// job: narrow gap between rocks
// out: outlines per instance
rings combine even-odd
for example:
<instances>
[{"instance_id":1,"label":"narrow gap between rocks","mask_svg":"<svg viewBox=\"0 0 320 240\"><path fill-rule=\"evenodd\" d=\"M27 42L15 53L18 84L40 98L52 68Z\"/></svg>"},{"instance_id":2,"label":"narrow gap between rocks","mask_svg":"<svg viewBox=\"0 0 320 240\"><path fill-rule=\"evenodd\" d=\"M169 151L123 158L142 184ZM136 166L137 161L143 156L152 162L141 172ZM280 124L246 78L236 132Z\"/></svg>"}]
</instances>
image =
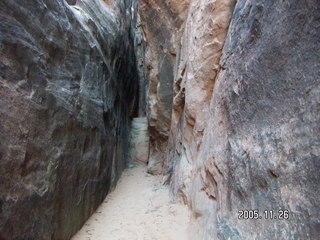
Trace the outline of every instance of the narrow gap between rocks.
<instances>
[{"instance_id":1,"label":"narrow gap between rocks","mask_svg":"<svg viewBox=\"0 0 320 240\"><path fill-rule=\"evenodd\" d=\"M320 58L319 43L320 9L319 0L297 1L195 0L50 0L37 1L1 0L0 9L0 240L153 240L210 240L319 239L320 231L319 183L320 179Z\"/></svg>"},{"instance_id":2,"label":"narrow gap between rocks","mask_svg":"<svg viewBox=\"0 0 320 240\"><path fill-rule=\"evenodd\" d=\"M130 120L129 148L126 157L126 163L129 168L125 169L116 185L115 189L108 194L101 205L72 239L73 240L165 240L187 240L187 229L189 225L190 213L186 205L184 205L170 194L170 186L163 184L163 176L150 174L150 167L147 166L149 162L150 145L149 124L146 115L147 102L146 99L146 84L144 64L145 50L143 44L144 38L140 27L136 27L134 35L135 49L139 82L139 96L134 96L138 98L138 111L131 115ZM70 6L77 5L77 0L66 0ZM132 7L131 11L137 11L136 7ZM110 122L109 118L105 117L105 122ZM119 106L119 101L114 104ZM103 1L109 5L108 1ZM133 16L138 13L132 13ZM130 59L124 60L130 62ZM173 81L172 75L170 81ZM137 20L130 19L134 22ZM172 68L169 72L173 72ZM137 26L141 23L136 23ZM74 8L78 11L77 7Z\"/></svg>"},{"instance_id":3,"label":"narrow gap between rocks","mask_svg":"<svg viewBox=\"0 0 320 240\"><path fill-rule=\"evenodd\" d=\"M130 135L129 139L130 145L129 151L127 155L129 163L127 168L123 173L114 190L109 194L101 205L91 217L84 225L82 229L71 239L74 240L171 240L187 240L187 229L189 225L189 211L186 206L174 200L171 196L168 185L163 185L163 176L159 175L153 175L148 173L147 165L149 160L149 141L148 122L146 117L132 118L130 129Z\"/></svg>"}]
</instances>

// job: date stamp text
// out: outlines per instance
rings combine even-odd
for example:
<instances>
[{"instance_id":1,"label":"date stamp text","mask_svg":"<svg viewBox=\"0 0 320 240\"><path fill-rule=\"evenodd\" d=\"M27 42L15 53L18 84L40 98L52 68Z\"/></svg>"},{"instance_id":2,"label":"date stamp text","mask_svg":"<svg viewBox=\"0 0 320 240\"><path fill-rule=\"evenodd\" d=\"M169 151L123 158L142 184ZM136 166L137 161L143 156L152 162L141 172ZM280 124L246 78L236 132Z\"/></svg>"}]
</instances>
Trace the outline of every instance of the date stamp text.
<instances>
[{"instance_id":1,"label":"date stamp text","mask_svg":"<svg viewBox=\"0 0 320 240\"><path fill-rule=\"evenodd\" d=\"M238 219L241 220L257 220L261 219L274 220L278 219L279 220L288 220L290 216L290 215L289 211L285 209L275 210L266 210L260 211L257 209L253 210L239 210L238 213Z\"/></svg>"}]
</instances>

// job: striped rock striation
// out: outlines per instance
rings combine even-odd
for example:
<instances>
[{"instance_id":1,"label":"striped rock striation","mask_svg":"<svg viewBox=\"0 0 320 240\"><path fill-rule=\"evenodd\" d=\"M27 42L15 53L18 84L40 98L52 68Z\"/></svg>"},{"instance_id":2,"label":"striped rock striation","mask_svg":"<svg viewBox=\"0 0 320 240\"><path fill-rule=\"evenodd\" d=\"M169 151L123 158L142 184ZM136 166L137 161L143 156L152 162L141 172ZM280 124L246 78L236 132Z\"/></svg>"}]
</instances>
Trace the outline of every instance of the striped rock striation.
<instances>
[{"instance_id":1,"label":"striped rock striation","mask_svg":"<svg viewBox=\"0 0 320 240\"><path fill-rule=\"evenodd\" d=\"M128 152L129 120L138 114L139 84L134 46L135 9L137 4L128 0L110 1L90 0L67 1L33 0L27 1L3 0L0 4L0 240L50 240L67 240L77 231L103 200L108 192L112 189L126 164L126 153Z\"/></svg>"},{"instance_id":2,"label":"striped rock striation","mask_svg":"<svg viewBox=\"0 0 320 240\"><path fill-rule=\"evenodd\" d=\"M162 61L149 67L149 113L151 141L151 161L157 163L157 171L166 175L174 194L181 197L194 213L194 235L191 239L317 239L320 234L319 210L320 189L318 185L320 178L319 112L320 56L319 46L320 30L320 6L318 0L302 1L192 0L187 2L173 1L143 1L140 10L146 28L147 58L164 59L156 56L176 55L164 70ZM252 220L239 220L239 210L258 210L262 219ZM264 210L272 211L280 219L279 209L289 211L289 220L265 220ZM161 99L162 79L172 79L172 93L165 89L167 104ZM173 48L164 47L159 42L168 42L172 39L178 42ZM188 5L188 10L179 15L176 6ZM183 23L170 29L170 22ZM161 110L161 106L167 106L166 111ZM157 40L152 36L159 36Z\"/></svg>"}]
</instances>

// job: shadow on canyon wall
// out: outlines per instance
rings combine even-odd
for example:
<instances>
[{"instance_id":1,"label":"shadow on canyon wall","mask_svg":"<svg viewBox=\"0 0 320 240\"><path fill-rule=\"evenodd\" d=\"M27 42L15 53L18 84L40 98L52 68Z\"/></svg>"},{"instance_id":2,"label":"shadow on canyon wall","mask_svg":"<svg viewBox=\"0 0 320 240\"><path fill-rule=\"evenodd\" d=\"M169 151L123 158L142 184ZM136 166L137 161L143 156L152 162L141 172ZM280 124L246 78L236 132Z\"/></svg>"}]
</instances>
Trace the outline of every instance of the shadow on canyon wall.
<instances>
[{"instance_id":1,"label":"shadow on canyon wall","mask_svg":"<svg viewBox=\"0 0 320 240\"><path fill-rule=\"evenodd\" d=\"M144 161L148 161L148 173L164 174L173 194L189 206L193 214L194 239L317 239L320 234L319 184L320 178L319 113L320 53L319 49L320 29L320 6L318 0L301 1L191 0L119 0L115 1L87 0L31 0L27 2L12 0L1 0L0 8L0 240L50 239L67 240L77 231L112 189L129 160L128 152L140 155L129 144L132 118L147 118L150 144L149 155L143 154ZM273 210L279 218L279 210L288 210L290 219L276 220L265 219L264 210ZM262 219L239 220L239 210L259 210ZM145 133L141 138L146 149Z\"/></svg>"}]
</instances>

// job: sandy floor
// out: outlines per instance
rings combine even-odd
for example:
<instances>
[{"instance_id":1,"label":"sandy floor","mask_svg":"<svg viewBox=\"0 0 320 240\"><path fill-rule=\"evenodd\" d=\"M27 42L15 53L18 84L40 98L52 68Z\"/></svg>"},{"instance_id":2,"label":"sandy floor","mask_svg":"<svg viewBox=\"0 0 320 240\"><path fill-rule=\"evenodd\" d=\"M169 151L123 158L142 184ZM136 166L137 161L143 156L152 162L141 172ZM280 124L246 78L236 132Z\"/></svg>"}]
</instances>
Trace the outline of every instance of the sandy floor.
<instances>
[{"instance_id":1,"label":"sandy floor","mask_svg":"<svg viewBox=\"0 0 320 240\"><path fill-rule=\"evenodd\" d=\"M114 192L108 195L106 199L93 216L89 219L85 225L71 240L187 240L187 230L189 219L189 212L186 206L170 201L168 186L161 185L161 177L153 176L146 173L146 168L139 166L135 168L125 170Z\"/></svg>"}]
</instances>

